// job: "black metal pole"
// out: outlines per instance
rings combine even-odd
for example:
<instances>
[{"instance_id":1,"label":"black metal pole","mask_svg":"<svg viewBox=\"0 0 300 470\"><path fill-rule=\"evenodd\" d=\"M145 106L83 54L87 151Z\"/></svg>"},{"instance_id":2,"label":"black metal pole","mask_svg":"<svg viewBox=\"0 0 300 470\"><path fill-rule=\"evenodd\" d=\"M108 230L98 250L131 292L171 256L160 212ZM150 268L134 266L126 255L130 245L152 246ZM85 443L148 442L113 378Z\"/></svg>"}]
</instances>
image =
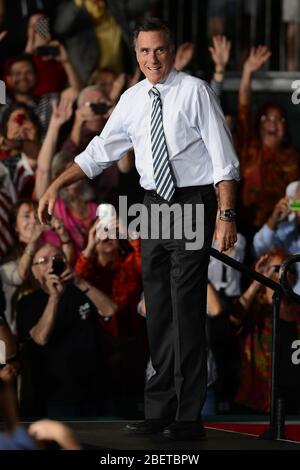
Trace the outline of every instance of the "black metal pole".
<instances>
[{"instance_id":1,"label":"black metal pole","mask_svg":"<svg viewBox=\"0 0 300 470\"><path fill-rule=\"evenodd\" d=\"M236 260L220 252L215 249L211 248L211 256L241 272L242 272L274 291L272 303L273 307L272 328L272 357L271 380L270 407L270 426L268 430L259 437L275 440L285 439L284 420L284 402L280 396L279 391L279 364L280 332L279 328L280 314L280 305L281 299L284 294L289 298L294 297L299 301L299 296L292 293L286 285L284 289L281 284L279 284L242 264ZM282 266L283 270L282 277L285 282L287 272L290 265L297 261L300 261L300 254L289 258Z\"/></svg>"},{"instance_id":2,"label":"black metal pole","mask_svg":"<svg viewBox=\"0 0 300 470\"><path fill-rule=\"evenodd\" d=\"M253 279L256 280L267 287L270 287L273 291L284 292L280 284L272 280L250 268L246 266L234 259L224 254L213 248L211 248L210 252L211 256L241 272L242 272Z\"/></svg>"},{"instance_id":3,"label":"black metal pole","mask_svg":"<svg viewBox=\"0 0 300 470\"><path fill-rule=\"evenodd\" d=\"M271 380L270 407L270 426L268 430L261 435L262 438L276 440L281 439L285 439L284 420L285 422L284 409L284 404L279 392L279 358L280 336L279 322L280 320L280 308L281 294L275 291L273 295L273 302L272 300L273 307L272 330L272 357Z\"/></svg>"}]
</instances>

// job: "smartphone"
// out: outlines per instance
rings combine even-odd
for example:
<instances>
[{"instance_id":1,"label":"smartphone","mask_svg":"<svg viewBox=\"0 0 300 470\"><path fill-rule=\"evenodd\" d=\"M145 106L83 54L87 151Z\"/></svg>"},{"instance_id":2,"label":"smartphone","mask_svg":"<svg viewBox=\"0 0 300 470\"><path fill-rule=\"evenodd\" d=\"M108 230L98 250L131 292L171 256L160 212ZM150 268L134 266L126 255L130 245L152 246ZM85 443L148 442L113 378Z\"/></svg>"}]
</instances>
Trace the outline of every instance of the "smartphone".
<instances>
[{"instance_id":1,"label":"smartphone","mask_svg":"<svg viewBox=\"0 0 300 470\"><path fill-rule=\"evenodd\" d=\"M63 259L59 257L54 257L52 264L52 271L55 275L59 276L65 271L66 267L66 265Z\"/></svg>"},{"instance_id":2,"label":"smartphone","mask_svg":"<svg viewBox=\"0 0 300 470\"><path fill-rule=\"evenodd\" d=\"M290 210L293 211L300 211L300 200L290 200L289 205Z\"/></svg>"},{"instance_id":3,"label":"smartphone","mask_svg":"<svg viewBox=\"0 0 300 470\"><path fill-rule=\"evenodd\" d=\"M103 203L98 206L97 211L97 216L99 217L101 226L104 227L108 225L111 220L116 218L116 211L115 207L111 204L105 203Z\"/></svg>"},{"instance_id":4,"label":"smartphone","mask_svg":"<svg viewBox=\"0 0 300 470\"><path fill-rule=\"evenodd\" d=\"M102 102L98 103L90 103L90 107L95 114L99 115L103 115L107 113L109 109L109 107L105 102Z\"/></svg>"},{"instance_id":5,"label":"smartphone","mask_svg":"<svg viewBox=\"0 0 300 470\"><path fill-rule=\"evenodd\" d=\"M56 46L40 46L35 49L35 53L39 56L42 57L53 56L53 57L59 55L59 48Z\"/></svg>"},{"instance_id":6,"label":"smartphone","mask_svg":"<svg viewBox=\"0 0 300 470\"><path fill-rule=\"evenodd\" d=\"M37 21L35 25L35 31L44 39L49 40L51 39L50 26L50 21L48 17L44 16L41 16Z\"/></svg>"}]
</instances>

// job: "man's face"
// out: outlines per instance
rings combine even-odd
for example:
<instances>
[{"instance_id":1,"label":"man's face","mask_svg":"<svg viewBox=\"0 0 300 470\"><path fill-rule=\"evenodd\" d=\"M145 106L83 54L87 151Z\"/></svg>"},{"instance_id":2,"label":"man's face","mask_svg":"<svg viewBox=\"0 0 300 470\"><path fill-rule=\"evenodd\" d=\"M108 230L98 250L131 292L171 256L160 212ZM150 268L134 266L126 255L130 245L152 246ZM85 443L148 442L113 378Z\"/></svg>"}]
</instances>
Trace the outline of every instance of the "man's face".
<instances>
[{"instance_id":1,"label":"man's face","mask_svg":"<svg viewBox=\"0 0 300 470\"><path fill-rule=\"evenodd\" d=\"M84 94L81 100L80 104L78 108L80 108L80 112L84 121L84 127L90 131L96 133L100 133L103 128L106 121L106 116L97 114L94 113L89 106L88 103L95 103L93 104L104 102L108 102L104 95L100 90L87 90Z\"/></svg>"},{"instance_id":2,"label":"man's face","mask_svg":"<svg viewBox=\"0 0 300 470\"><path fill-rule=\"evenodd\" d=\"M36 78L34 70L32 66L29 62L25 61L21 61L13 64L10 71L9 75L7 77L8 84L10 89L15 93L26 94L31 93L36 83Z\"/></svg>"},{"instance_id":3,"label":"man's face","mask_svg":"<svg viewBox=\"0 0 300 470\"><path fill-rule=\"evenodd\" d=\"M32 271L35 278L39 283L43 290L47 291L46 282L48 274L52 271L53 259L55 257L61 258L62 256L60 250L53 246L46 245L38 250L35 254L33 260L32 267Z\"/></svg>"},{"instance_id":4,"label":"man's face","mask_svg":"<svg viewBox=\"0 0 300 470\"><path fill-rule=\"evenodd\" d=\"M173 67L174 63L174 52L172 47L163 31L150 31L146 32L139 32L136 43L136 55L139 66L142 72L150 82L154 85L162 81L166 78Z\"/></svg>"}]
</instances>

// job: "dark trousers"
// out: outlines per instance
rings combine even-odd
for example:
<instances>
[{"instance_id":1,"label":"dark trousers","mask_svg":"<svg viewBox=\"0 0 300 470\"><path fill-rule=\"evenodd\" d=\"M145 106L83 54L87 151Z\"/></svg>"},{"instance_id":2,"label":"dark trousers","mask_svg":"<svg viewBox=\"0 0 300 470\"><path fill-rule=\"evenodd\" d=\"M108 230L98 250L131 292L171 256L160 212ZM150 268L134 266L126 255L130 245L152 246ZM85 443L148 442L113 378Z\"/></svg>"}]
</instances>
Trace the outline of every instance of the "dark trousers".
<instances>
[{"instance_id":1,"label":"dark trousers","mask_svg":"<svg viewBox=\"0 0 300 470\"><path fill-rule=\"evenodd\" d=\"M169 204L204 204L204 244L202 249L186 250L185 239L142 239L142 265L147 317L147 325L150 353L153 366L156 372L145 385L145 419L175 419L179 421L195 421L201 418L201 410L205 399L207 374L205 325L207 289L207 273L210 249L215 223L217 204L213 185L178 188ZM165 203L154 191L146 191L144 204L149 213L152 205Z\"/></svg>"}]
</instances>

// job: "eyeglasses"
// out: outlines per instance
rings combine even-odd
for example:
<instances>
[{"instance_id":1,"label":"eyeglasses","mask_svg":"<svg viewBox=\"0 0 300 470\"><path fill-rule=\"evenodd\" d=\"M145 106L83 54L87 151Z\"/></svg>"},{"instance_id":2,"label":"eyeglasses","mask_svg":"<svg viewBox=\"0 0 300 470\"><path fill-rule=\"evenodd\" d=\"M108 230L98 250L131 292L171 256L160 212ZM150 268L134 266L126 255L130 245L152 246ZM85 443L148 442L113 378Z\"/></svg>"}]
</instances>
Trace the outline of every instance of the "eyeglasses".
<instances>
[{"instance_id":1,"label":"eyeglasses","mask_svg":"<svg viewBox=\"0 0 300 470\"><path fill-rule=\"evenodd\" d=\"M38 259L34 262L32 263L33 267L35 265L41 265L47 263L49 263L49 261L59 260L62 260L62 258L57 256L53 256L51 257L42 257Z\"/></svg>"},{"instance_id":2,"label":"eyeglasses","mask_svg":"<svg viewBox=\"0 0 300 470\"><path fill-rule=\"evenodd\" d=\"M263 122L267 121L272 122L278 122L283 123L287 120L283 117L276 116L272 116L262 115L260 119Z\"/></svg>"}]
</instances>

